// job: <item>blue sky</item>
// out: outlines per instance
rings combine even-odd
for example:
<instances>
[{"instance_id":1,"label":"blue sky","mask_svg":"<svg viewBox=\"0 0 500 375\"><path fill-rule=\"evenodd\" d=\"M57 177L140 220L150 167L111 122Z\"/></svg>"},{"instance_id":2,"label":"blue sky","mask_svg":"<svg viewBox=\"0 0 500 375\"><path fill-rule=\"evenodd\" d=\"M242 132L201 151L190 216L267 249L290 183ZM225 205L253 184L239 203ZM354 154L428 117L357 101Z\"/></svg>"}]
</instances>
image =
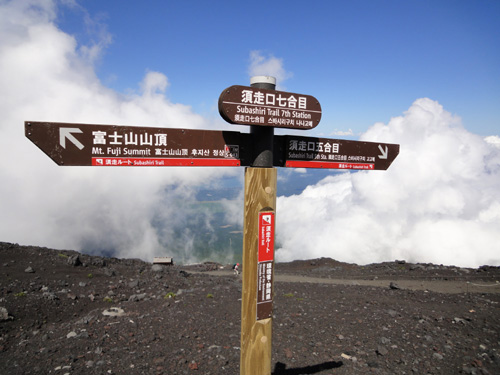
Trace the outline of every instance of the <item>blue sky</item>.
<instances>
[{"instance_id":1,"label":"blue sky","mask_svg":"<svg viewBox=\"0 0 500 375\"><path fill-rule=\"evenodd\" d=\"M496 1L314 1L256 1L252 2L216 1L82 1L79 7L61 7L56 23L62 30L74 36L82 44L101 43L106 45L96 65L96 71L103 83L109 87L124 93L135 91L146 71L159 71L167 76L169 85L166 96L172 101L192 106L194 111L206 116L215 114L217 97L225 87L235 84L249 85L250 54L255 50L264 59L279 59L286 79L278 83L284 90L316 96L322 105L324 119L314 132L330 136L337 131L345 132L352 128L354 138L376 122L388 122L391 117L401 115L418 98L427 97L439 102L447 110L461 117L466 128L482 136L499 134L500 109L500 3Z\"/></svg>"}]
</instances>

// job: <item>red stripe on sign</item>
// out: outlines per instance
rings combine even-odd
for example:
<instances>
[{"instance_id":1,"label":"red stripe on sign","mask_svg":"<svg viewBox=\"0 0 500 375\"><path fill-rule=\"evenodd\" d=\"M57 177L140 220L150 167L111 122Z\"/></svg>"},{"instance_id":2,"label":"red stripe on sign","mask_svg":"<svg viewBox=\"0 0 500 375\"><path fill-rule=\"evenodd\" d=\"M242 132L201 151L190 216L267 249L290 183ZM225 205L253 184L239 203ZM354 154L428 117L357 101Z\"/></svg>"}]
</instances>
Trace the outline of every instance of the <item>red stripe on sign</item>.
<instances>
[{"instance_id":1,"label":"red stripe on sign","mask_svg":"<svg viewBox=\"0 0 500 375\"><path fill-rule=\"evenodd\" d=\"M335 162L325 162L313 161L287 160L285 166L285 167L296 168L313 168L336 169L344 169L367 170L374 170L376 166L372 163L367 164L363 163L357 163Z\"/></svg>"},{"instance_id":2,"label":"red stripe on sign","mask_svg":"<svg viewBox=\"0 0 500 375\"><path fill-rule=\"evenodd\" d=\"M207 159L201 158L197 159L155 158L92 158L92 166L154 166L158 167L163 166L233 166L240 166L241 164L240 160L236 159Z\"/></svg>"}]
</instances>

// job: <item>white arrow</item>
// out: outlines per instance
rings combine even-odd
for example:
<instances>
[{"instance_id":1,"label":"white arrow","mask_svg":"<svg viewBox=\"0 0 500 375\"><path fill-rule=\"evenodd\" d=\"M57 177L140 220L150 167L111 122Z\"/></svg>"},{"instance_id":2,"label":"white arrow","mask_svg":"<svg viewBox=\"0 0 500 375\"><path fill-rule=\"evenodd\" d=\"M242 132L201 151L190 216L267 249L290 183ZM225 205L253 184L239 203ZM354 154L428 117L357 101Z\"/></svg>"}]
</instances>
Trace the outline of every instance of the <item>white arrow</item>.
<instances>
[{"instance_id":1,"label":"white arrow","mask_svg":"<svg viewBox=\"0 0 500 375\"><path fill-rule=\"evenodd\" d=\"M383 145L379 145L378 147L380 151L382 154L383 155L378 155L378 158L383 159L387 159L388 157L388 146L385 146L385 151L382 146Z\"/></svg>"},{"instance_id":2,"label":"white arrow","mask_svg":"<svg viewBox=\"0 0 500 375\"><path fill-rule=\"evenodd\" d=\"M60 145L64 148L66 148L66 138L75 145L78 149L82 150L85 146L75 138L72 133L82 133L82 131L78 128L60 128Z\"/></svg>"}]
</instances>

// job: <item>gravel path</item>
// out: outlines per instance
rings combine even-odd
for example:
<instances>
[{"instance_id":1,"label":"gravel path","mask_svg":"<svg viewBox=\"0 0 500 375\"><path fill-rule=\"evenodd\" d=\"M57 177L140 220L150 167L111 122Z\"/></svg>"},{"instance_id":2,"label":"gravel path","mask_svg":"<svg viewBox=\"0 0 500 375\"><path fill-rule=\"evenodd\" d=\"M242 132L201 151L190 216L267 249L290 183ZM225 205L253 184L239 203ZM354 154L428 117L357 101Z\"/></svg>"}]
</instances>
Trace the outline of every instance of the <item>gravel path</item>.
<instances>
[{"instance_id":1,"label":"gravel path","mask_svg":"<svg viewBox=\"0 0 500 375\"><path fill-rule=\"evenodd\" d=\"M500 293L500 282L496 281L485 282L483 281L448 280L424 279L419 278L414 280L394 278L395 281L376 279L367 280L363 279L351 278L314 277L290 274L275 274L275 282L298 283L327 284L338 285L354 285L386 288L403 289L408 290L431 291L441 293ZM213 276L224 276L229 277L233 275L233 272L228 270L216 270L218 271L194 272L192 273L203 273Z\"/></svg>"}]
</instances>

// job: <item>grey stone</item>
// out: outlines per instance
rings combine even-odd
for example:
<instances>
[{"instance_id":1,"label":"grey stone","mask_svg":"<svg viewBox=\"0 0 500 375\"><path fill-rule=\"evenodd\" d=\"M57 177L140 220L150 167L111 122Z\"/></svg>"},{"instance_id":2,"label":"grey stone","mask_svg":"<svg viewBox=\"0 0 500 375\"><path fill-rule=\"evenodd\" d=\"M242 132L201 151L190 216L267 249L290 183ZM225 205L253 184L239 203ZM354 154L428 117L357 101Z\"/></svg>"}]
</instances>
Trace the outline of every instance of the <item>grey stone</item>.
<instances>
[{"instance_id":1,"label":"grey stone","mask_svg":"<svg viewBox=\"0 0 500 375\"><path fill-rule=\"evenodd\" d=\"M388 349L383 346L379 345L376 350L377 354L383 356L388 354Z\"/></svg>"},{"instance_id":2,"label":"grey stone","mask_svg":"<svg viewBox=\"0 0 500 375\"><path fill-rule=\"evenodd\" d=\"M146 297L146 293L141 293L143 294L135 294L130 296L128 300L129 301L135 302L144 300Z\"/></svg>"},{"instance_id":3,"label":"grey stone","mask_svg":"<svg viewBox=\"0 0 500 375\"><path fill-rule=\"evenodd\" d=\"M159 264L155 264L151 267L151 271L156 272L162 272L164 270L164 266L163 266Z\"/></svg>"},{"instance_id":4,"label":"grey stone","mask_svg":"<svg viewBox=\"0 0 500 375\"><path fill-rule=\"evenodd\" d=\"M110 307L112 308L103 311L102 314L105 316L121 316L125 315L125 311L121 308L117 307Z\"/></svg>"},{"instance_id":5,"label":"grey stone","mask_svg":"<svg viewBox=\"0 0 500 375\"><path fill-rule=\"evenodd\" d=\"M391 341L391 340L385 337L381 337L380 339L380 343L384 345L386 345L390 343Z\"/></svg>"},{"instance_id":6,"label":"grey stone","mask_svg":"<svg viewBox=\"0 0 500 375\"><path fill-rule=\"evenodd\" d=\"M116 273L114 269L109 268L105 268L103 271L103 273L107 276L116 276Z\"/></svg>"},{"instance_id":7,"label":"grey stone","mask_svg":"<svg viewBox=\"0 0 500 375\"><path fill-rule=\"evenodd\" d=\"M80 261L79 255L75 255L70 257L69 256L67 263L72 266L76 267L77 266L81 266L82 264L81 259Z\"/></svg>"},{"instance_id":8,"label":"grey stone","mask_svg":"<svg viewBox=\"0 0 500 375\"><path fill-rule=\"evenodd\" d=\"M388 314L392 317L396 317L397 316L397 312L391 309L392 310L388 310Z\"/></svg>"},{"instance_id":9,"label":"grey stone","mask_svg":"<svg viewBox=\"0 0 500 375\"><path fill-rule=\"evenodd\" d=\"M397 290L401 289L396 283L392 282L390 282L389 288L393 290Z\"/></svg>"},{"instance_id":10,"label":"grey stone","mask_svg":"<svg viewBox=\"0 0 500 375\"><path fill-rule=\"evenodd\" d=\"M8 314L8 310L4 307L0 307L0 321L6 321L11 320L14 318Z\"/></svg>"},{"instance_id":11,"label":"grey stone","mask_svg":"<svg viewBox=\"0 0 500 375\"><path fill-rule=\"evenodd\" d=\"M129 281L128 286L131 288L137 288L139 286L139 282L138 280L134 280L130 282Z\"/></svg>"},{"instance_id":12,"label":"grey stone","mask_svg":"<svg viewBox=\"0 0 500 375\"><path fill-rule=\"evenodd\" d=\"M49 300L57 300L59 299L57 295L51 292L44 292L43 295L43 297Z\"/></svg>"}]
</instances>

